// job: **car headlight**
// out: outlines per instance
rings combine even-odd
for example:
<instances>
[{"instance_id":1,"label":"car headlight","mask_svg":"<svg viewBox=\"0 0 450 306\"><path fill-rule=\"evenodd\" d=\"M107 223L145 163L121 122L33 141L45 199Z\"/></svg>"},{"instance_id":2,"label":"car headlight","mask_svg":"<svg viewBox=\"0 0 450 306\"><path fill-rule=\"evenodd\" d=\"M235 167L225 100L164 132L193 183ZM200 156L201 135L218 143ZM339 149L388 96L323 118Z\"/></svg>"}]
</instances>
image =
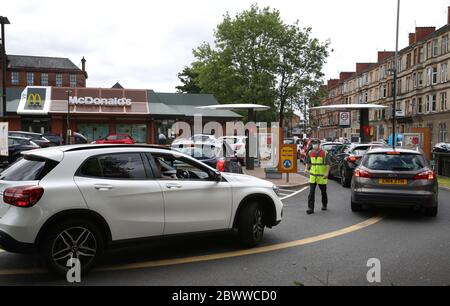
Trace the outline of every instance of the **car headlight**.
<instances>
[{"instance_id":1,"label":"car headlight","mask_svg":"<svg viewBox=\"0 0 450 306\"><path fill-rule=\"evenodd\" d=\"M273 188L272 186L274 193L275 191L275 193L278 197L282 196L280 194L280 192L279 188L275 185L273 185Z\"/></svg>"}]
</instances>

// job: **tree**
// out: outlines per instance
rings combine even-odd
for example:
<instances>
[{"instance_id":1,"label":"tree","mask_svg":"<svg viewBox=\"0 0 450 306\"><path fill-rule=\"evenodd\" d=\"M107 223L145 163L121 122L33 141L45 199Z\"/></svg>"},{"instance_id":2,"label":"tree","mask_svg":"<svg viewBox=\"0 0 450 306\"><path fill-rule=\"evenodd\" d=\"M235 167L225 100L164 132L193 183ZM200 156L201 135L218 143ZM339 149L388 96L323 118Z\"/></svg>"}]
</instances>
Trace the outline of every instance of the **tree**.
<instances>
[{"instance_id":1,"label":"tree","mask_svg":"<svg viewBox=\"0 0 450 306\"><path fill-rule=\"evenodd\" d=\"M278 10L273 10L268 7L261 9L255 4L250 9L238 14L233 19L228 13L224 15L224 20L216 27L214 47L206 42L193 51L195 59L191 67L196 72L195 82L205 92L213 94L222 103L255 103L269 106L271 110L258 115L258 121L270 121L279 120L282 127L285 111L291 109L295 111L300 109L299 104L312 88L318 87L321 83L322 74L321 70L328 54L328 42L322 43L316 39L311 37L311 28L301 29L298 22L292 25L285 24L281 18Z\"/></svg>"},{"instance_id":2,"label":"tree","mask_svg":"<svg viewBox=\"0 0 450 306\"><path fill-rule=\"evenodd\" d=\"M178 74L178 76L179 80L184 84L176 87L176 88L179 93L201 93L202 89L197 85L196 79L198 75L192 67L185 67L182 72Z\"/></svg>"}]
</instances>

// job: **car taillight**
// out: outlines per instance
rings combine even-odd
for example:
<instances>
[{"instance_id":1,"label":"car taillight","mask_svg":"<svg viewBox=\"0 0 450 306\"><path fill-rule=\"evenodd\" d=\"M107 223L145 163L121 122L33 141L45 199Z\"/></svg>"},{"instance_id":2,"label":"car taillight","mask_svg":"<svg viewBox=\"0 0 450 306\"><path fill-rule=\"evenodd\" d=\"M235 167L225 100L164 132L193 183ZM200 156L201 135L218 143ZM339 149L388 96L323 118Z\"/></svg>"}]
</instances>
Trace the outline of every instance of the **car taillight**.
<instances>
[{"instance_id":1,"label":"car taillight","mask_svg":"<svg viewBox=\"0 0 450 306\"><path fill-rule=\"evenodd\" d=\"M4 203L20 207L31 207L35 205L41 198L44 192L43 188L39 186L21 186L19 187L13 187L5 189L3 195L3 199Z\"/></svg>"},{"instance_id":2,"label":"car taillight","mask_svg":"<svg viewBox=\"0 0 450 306\"><path fill-rule=\"evenodd\" d=\"M435 171L429 170L418 174L413 178L416 180L435 180L436 176L434 172Z\"/></svg>"},{"instance_id":3,"label":"car taillight","mask_svg":"<svg viewBox=\"0 0 450 306\"><path fill-rule=\"evenodd\" d=\"M224 172L225 170L225 161L224 159L220 159L217 163L216 165L216 169L221 172Z\"/></svg>"},{"instance_id":4,"label":"car taillight","mask_svg":"<svg viewBox=\"0 0 450 306\"><path fill-rule=\"evenodd\" d=\"M355 177L368 178L372 178L372 174L369 172L365 170L360 169L356 169L354 175Z\"/></svg>"},{"instance_id":5,"label":"car taillight","mask_svg":"<svg viewBox=\"0 0 450 306\"><path fill-rule=\"evenodd\" d=\"M361 157L351 156L350 156L346 158L346 161L353 163L354 163L361 159Z\"/></svg>"}]
</instances>

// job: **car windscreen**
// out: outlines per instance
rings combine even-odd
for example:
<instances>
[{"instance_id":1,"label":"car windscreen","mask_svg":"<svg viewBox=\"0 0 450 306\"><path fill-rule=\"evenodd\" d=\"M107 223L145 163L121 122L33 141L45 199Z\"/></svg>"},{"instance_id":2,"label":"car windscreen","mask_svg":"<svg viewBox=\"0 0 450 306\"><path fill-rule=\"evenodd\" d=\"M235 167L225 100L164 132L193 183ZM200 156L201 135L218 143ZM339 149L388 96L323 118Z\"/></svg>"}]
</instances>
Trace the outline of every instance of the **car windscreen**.
<instances>
[{"instance_id":1,"label":"car windscreen","mask_svg":"<svg viewBox=\"0 0 450 306\"><path fill-rule=\"evenodd\" d=\"M214 146L208 145L196 145L194 146L184 146L177 148L172 148L175 150L179 152L190 156L196 158L205 158L212 159L212 158L220 156L220 148Z\"/></svg>"},{"instance_id":2,"label":"car windscreen","mask_svg":"<svg viewBox=\"0 0 450 306\"><path fill-rule=\"evenodd\" d=\"M34 181L43 179L49 172L55 168L58 162L52 160L35 158L31 157L26 157L19 160L3 171L0 175L0 180L9 181Z\"/></svg>"},{"instance_id":3,"label":"car windscreen","mask_svg":"<svg viewBox=\"0 0 450 306\"><path fill-rule=\"evenodd\" d=\"M423 169L427 166L426 162L423 156L418 154L405 153L397 154L378 153L376 154L368 154L363 161L363 166L367 168L372 170L387 171L415 171Z\"/></svg>"},{"instance_id":4,"label":"car windscreen","mask_svg":"<svg viewBox=\"0 0 450 306\"><path fill-rule=\"evenodd\" d=\"M337 144L325 144L327 145L322 145L321 148L326 151L333 151L339 148L341 146Z\"/></svg>"}]
</instances>

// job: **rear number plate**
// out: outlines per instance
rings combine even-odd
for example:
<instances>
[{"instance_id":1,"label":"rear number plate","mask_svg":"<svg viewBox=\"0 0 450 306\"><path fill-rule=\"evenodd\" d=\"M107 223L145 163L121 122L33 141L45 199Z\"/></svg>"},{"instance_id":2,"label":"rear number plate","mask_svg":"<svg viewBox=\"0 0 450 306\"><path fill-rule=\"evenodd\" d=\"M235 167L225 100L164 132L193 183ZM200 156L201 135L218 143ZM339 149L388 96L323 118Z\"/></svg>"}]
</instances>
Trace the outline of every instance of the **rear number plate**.
<instances>
[{"instance_id":1,"label":"rear number plate","mask_svg":"<svg viewBox=\"0 0 450 306\"><path fill-rule=\"evenodd\" d=\"M384 185L407 185L408 183L409 182L405 179L380 179L379 182L379 184Z\"/></svg>"}]
</instances>

